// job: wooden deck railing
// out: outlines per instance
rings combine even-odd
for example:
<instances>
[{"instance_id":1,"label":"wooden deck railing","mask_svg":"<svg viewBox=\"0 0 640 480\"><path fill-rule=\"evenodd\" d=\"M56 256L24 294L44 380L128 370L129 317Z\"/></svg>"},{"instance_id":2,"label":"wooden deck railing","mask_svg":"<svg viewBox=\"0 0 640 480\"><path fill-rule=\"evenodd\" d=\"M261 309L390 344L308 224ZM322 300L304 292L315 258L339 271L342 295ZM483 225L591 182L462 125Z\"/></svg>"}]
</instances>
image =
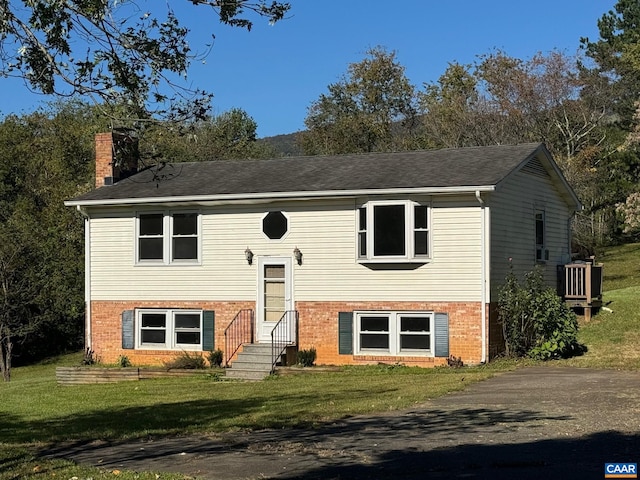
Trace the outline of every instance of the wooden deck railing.
<instances>
[{"instance_id":1,"label":"wooden deck railing","mask_svg":"<svg viewBox=\"0 0 640 480\"><path fill-rule=\"evenodd\" d=\"M566 300L576 300L589 302L593 299L601 299L602 295L602 265L598 265L591 263L574 263L563 266L564 274L563 291L563 295Z\"/></svg>"},{"instance_id":2,"label":"wooden deck railing","mask_svg":"<svg viewBox=\"0 0 640 480\"><path fill-rule=\"evenodd\" d=\"M579 262L559 266L560 293L562 294L563 298L570 306L584 308L586 317L590 318L591 310L592 307L600 307L602 304L602 291L603 269L602 264L597 264L593 261Z\"/></svg>"}]
</instances>

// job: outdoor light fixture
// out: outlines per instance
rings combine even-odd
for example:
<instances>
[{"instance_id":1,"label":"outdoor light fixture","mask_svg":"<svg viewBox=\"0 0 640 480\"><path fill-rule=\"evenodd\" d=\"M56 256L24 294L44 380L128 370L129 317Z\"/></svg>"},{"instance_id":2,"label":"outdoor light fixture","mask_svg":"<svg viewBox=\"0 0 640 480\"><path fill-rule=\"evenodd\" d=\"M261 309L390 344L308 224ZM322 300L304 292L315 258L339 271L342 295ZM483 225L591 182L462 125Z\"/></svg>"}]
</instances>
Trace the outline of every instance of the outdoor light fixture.
<instances>
[{"instance_id":1,"label":"outdoor light fixture","mask_svg":"<svg viewBox=\"0 0 640 480\"><path fill-rule=\"evenodd\" d=\"M253 253L249 248L248 246L245 251L245 257L247 261L248 265L252 265L253 261L254 254Z\"/></svg>"},{"instance_id":2,"label":"outdoor light fixture","mask_svg":"<svg viewBox=\"0 0 640 480\"><path fill-rule=\"evenodd\" d=\"M294 257L299 266L300 265L302 264L302 259L303 255L301 251L297 248L299 247L295 247L293 251Z\"/></svg>"}]
</instances>

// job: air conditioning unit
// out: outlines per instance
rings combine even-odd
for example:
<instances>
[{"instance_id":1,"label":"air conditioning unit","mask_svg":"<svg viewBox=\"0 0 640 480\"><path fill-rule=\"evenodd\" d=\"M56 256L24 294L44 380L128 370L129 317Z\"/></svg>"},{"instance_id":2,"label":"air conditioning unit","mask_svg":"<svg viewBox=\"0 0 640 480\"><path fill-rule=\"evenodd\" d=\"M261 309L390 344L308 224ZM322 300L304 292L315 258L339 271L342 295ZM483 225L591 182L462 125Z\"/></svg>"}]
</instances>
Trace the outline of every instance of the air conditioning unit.
<instances>
[{"instance_id":1,"label":"air conditioning unit","mask_svg":"<svg viewBox=\"0 0 640 480\"><path fill-rule=\"evenodd\" d=\"M544 248L540 247L536 248L536 261L542 262L550 260L549 259L549 250Z\"/></svg>"}]
</instances>

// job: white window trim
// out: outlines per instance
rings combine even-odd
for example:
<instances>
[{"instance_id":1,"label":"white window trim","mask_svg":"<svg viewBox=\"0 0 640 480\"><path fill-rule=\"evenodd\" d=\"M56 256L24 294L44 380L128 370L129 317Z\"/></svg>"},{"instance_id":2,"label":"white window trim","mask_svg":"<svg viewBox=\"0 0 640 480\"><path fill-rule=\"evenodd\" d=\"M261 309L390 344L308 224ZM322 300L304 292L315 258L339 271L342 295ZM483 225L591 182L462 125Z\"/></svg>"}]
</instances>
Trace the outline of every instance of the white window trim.
<instances>
[{"instance_id":1,"label":"white window trim","mask_svg":"<svg viewBox=\"0 0 640 480\"><path fill-rule=\"evenodd\" d=\"M536 263L545 264L549 259L549 251L547 245L547 222L545 209L541 207L537 207L534 211L534 240L535 246L534 259ZM537 241L537 232L538 222L537 218L539 214L542 216L542 233L543 243L538 245Z\"/></svg>"},{"instance_id":2,"label":"white window trim","mask_svg":"<svg viewBox=\"0 0 640 480\"><path fill-rule=\"evenodd\" d=\"M431 259L432 241L432 224L431 213L432 209L429 202L420 202L409 200L377 200L375 201L369 201L358 205L355 211L356 217L356 237L355 241L356 249L356 260L360 263L426 263ZM393 205L403 205L405 212L405 255L374 256L374 209L378 206L390 206ZM416 231L426 231L427 233L427 255L415 255L415 239L414 235ZM414 207L421 206L427 207L427 229L416 229ZM366 236L366 256L360 256L360 248L359 237L364 232ZM365 209L366 213L366 230L360 230L360 209Z\"/></svg>"},{"instance_id":3,"label":"white window trim","mask_svg":"<svg viewBox=\"0 0 640 480\"><path fill-rule=\"evenodd\" d=\"M355 355L364 356L380 355L391 356L410 356L435 357L435 313L432 311L354 311L354 325ZM400 321L401 317L411 317L409 316L422 317L429 317L429 331L430 341L428 350L411 349L401 350L400 345ZM385 317L389 319L389 349L361 349L360 338L361 331L360 326L360 317Z\"/></svg>"},{"instance_id":4,"label":"white window trim","mask_svg":"<svg viewBox=\"0 0 640 480\"><path fill-rule=\"evenodd\" d=\"M289 214L283 210L271 210L266 212L261 216L260 223L260 232L263 238L269 242L274 243L283 242L289 236L291 229L291 219ZM280 213L286 218L287 222L287 230L281 238L273 239L268 236L264 231L264 219L271 213Z\"/></svg>"},{"instance_id":5,"label":"white window trim","mask_svg":"<svg viewBox=\"0 0 640 480\"><path fill-rule=\"evenodd\" d=\"M181 266L190 265L202 265L202 213L196 210L150 210L136 212L135 221L134 246L134 265L151 266L177 265ZM196 214L197 222L197 259L180 259L172 260L173 252L173 223L172 219L174 214ZM140 219L141 215L163 214L163 258L154 260L139 259Z\"/></svg>"},{"instance_id":6,"label":"white window trim","mask_svg":"<svg viewBox=\"0 0 640 480\"><path fill-rule=\"evenodd\" d=\"M146 309L135 309L135 348L142 350L175 350L202 351L204 326L203 323L203 310L194 309L159 309L150 308ZM175 319L175 314L197 314L200 318L200 325L199 329L200 335L200 344L178 344L175 339L176 338ZM166 333L165 338L165 344L160 344L142 343L142 314L164 314L166 320L165 329Z\"/></svg>"}]
</instances>

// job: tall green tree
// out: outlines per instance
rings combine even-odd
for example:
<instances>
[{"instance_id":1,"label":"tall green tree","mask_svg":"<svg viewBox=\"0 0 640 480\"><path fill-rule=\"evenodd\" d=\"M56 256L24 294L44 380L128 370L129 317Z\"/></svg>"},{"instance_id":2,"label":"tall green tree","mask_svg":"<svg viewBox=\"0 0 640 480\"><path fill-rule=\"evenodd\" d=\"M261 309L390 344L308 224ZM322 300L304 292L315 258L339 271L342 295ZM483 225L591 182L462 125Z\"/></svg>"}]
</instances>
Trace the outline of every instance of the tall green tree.
<instances>
[{"instance_id":1,"label":"tall green tree","mask_svg":"<svg viewBox=\"0 0 640 480\"><path fill-rule=\"evenodd\" d=\"M84 275L83 246L83 223L78 212L64 207L63 201L91 188L93 171L93 134L104 129L92 106L68 103L21 117L8 116L0 124L0 256L0 365L4 379L9 380L14 356L23 362L28 359L39 358L81 346L84 310L83 281Z\"/></svg>"},{"instance_id":2,"label":"tall green tree","mask_svg":"<svg viewBox=\"0 0 640 480\"><path fill-rule=\"evenodd\" d=\"M636 109L635 104L639 100L640 82L640 28L640 4L635 0L618 0L613 9L603 15L598 22L599 38L593 41L585 37L580 40L587 56L593 61L594 65L584 65L583 75L595 77L599 80L600 88L608 89L610 109L616 116L623 129L628 130L633 121L633 116Z\"/></svg>"},{"instance_id":3,"label":"tall green tree","mask_svg":"<svg viewBox=\"0 0 640 480\"><path fill-rule=\"evenodd\" d=\"M84 309L84 237L82 216L77 212L64 206L64 201L93 188L94 158L94 134L108 128L111 121L102 115L102 108L78 102L53 103L49 108L21 116L12 115L0 120L0 370L5 381L10 379L13 359L23 362L80 347L83 343ZM274 155L269 147L261 145L256 139L256 122L243 111L235 109L194 125L192 137L182 135L175 129L149 129L141 149L158 150L155 160L173 162L223 159L257 158ZM146 153L148 159L155 155L151 151Z\"/></svg>"},{"instance_id":4,"label":"tall green tree","mask_svg":"<svg viewBox=\"0 0 640 480\"><path fill-rule=\"evenodd\" d=\"M257 124L254 119L243 110L235 108L189 126L188 130L176 129L152 128L144 137L140 148L143 159L147 160L175 162L190 161L204 161L228 159L248 159L271 158L277 155L274 149L269 145L258 140L257 135Z\"/></svg>"},{"instance_id":5,"label":"tall green tree","mask_svg":"<svg viewBox=\"0 0 640 480\"><path fill-rule=\"evenodd\" d=\"M601 152L597 168L609 177L606 182L602 182L598 191L600 197L605 195L607 200L606 209L612 237L615 239L621 229L628 231L624 224L617 221L626 219L616 219L614 209L616 204L632 204L636 195L640 190L640 135L640 51L640 3L634 0L618 0L613 9L604 14L598 21L599 38L593 41L588 38L581 39L582 46L591 62L582 66L582 76L589 79L589 87L584 89L582 94L583 98L589 99L595 95L605 95L607 99L607 139L599 146Z\"/></svg>"},{"instance_id":6,"label":"tall green tree","mask_svg":"<svg viewBox=\"0 0 640 480\"><path fill-rule=\"evenodd\" d=\"M380 46L369 50L363 60L349 65L347 73L337 82L328 86L328 93L320 96L309 108L305 123L308 131L301 133L301 144L306 154L330 154L396 150L410 148L415 129L417 109L414 87L406 76L404 67L397 61L395 52L388 52Z\"/></svg>"},{"instance_id":7,"label":"tall green tree","mask_svg":"<svg viewBox=\"0 0 640 480\"><path fill-rule=\"evenodd\" d=\"M424 91L418 93L421 109L423 113L422 122L424 133L428 143L435 147L443 147L452 148L484 144L489 141L478 136L478 121L483 115L482 103L483 99L478 89L478 80L471 65L463 65L455 62L449 64L446 70L439 78L437 82L425 84Z\"/></svg>"}]
</instances>

